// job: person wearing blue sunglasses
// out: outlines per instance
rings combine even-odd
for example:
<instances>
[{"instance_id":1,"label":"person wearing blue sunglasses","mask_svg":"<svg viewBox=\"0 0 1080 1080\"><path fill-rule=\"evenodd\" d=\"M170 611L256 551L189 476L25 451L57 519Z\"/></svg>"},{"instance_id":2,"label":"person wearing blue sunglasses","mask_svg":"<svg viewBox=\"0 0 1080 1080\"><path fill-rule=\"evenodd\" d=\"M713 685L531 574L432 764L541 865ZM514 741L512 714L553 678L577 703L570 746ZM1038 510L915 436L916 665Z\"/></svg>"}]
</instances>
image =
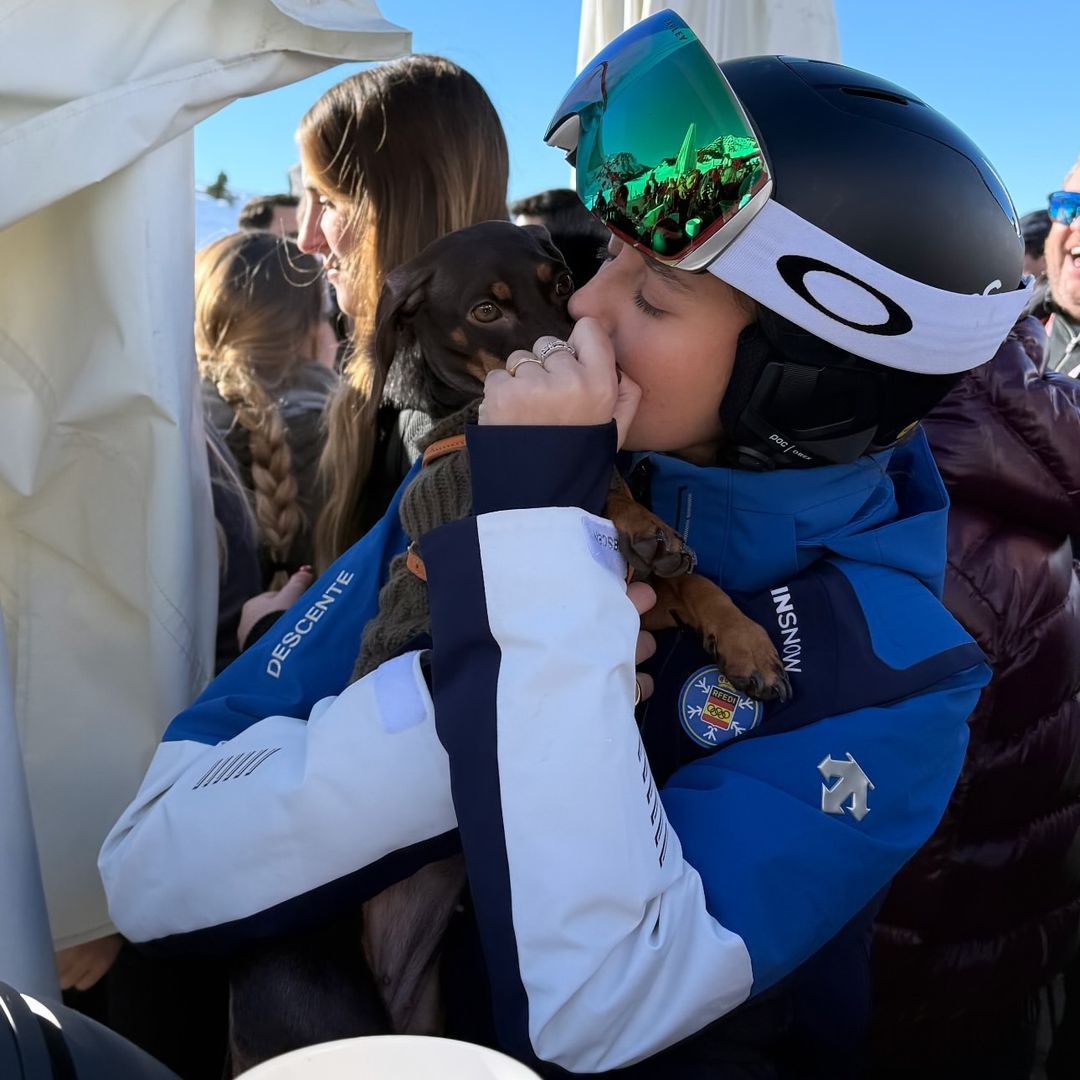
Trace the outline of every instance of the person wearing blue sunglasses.
<instances>
[{"instance_id":1,"label":"person wearing blue sunglasses","mask_svg":"<svg viewBox=\"0 0 1080 1080\"><path fill-rule=\"evenodd\" d=\"M1050 317L1046 324L1049 339L1047 369L1080 377L1080 159L1064 181L1063 189L1049 194L1048 209L1052 224L1044 245Z\"/></svg>"}]
</instances>

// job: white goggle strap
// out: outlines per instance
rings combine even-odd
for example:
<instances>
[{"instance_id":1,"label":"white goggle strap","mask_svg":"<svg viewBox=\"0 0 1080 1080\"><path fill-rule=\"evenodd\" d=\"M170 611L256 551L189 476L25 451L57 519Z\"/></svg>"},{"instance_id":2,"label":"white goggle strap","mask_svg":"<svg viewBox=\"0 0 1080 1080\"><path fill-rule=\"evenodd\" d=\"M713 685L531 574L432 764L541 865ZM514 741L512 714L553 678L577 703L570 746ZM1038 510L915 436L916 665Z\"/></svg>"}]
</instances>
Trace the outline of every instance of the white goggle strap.
<instances>
[{"instance_id":1,"label":"white goggle strap","mask_svg":"<svg viewBox=\"0 0 1080 1080\"><path fill-rule=\"evenodd\" d=\"M991 359L1030 300L1033 282L1027 279L1024 288L1000 293L1001 281L988 282L983 294L957 294L920 283L884 267L815 226L772 199L762 207L734 241L708 267L709 272L814 335L856 355L896 369L929 374L947 374L969 370Z\"/></svg>"}]
</instances>

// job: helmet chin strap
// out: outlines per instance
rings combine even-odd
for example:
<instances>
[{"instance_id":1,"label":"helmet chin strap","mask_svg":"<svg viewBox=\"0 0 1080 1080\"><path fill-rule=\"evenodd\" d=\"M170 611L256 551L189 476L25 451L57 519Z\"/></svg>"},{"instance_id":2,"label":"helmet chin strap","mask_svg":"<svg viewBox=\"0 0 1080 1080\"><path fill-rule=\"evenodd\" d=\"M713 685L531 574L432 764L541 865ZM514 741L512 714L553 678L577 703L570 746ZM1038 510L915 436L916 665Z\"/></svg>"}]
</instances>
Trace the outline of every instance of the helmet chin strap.
<instances>
[{"instance_id":1,"label":"helmet chin strap","mask_svg":"<svg viewBox=\"0 0 1080 1080\"><path fill-rule=\"evenodd\" d=\"M754 445L744 445L746 433L741 421L767 364L774 359L782 359L765 336L759 323L755 322L742 329L738 338L730 378L720 405L719 414L722 432L720 448L720 462L726 466L756 471L768 471L777 467L767 446L760 446L760 439L752 439Z\"/></svg>"},{"instance_id":2,"label":"helmet chin strap","mask_svg":"<svg viewBox=\"0 0 1080 1080\"><path fill-rule=\"evenodd\" d=\"M762 307L758 321L745 328L738 338L731 377L719 410L722 432L719 461L729 467L758 471L847 463L870 450L878 429L881 374L863 360L847 370L843 380L843 405L830 369L837 363L839 350L803 332ZM781 345L788 339L796 359Z\"/></svg>"}]
</instances>

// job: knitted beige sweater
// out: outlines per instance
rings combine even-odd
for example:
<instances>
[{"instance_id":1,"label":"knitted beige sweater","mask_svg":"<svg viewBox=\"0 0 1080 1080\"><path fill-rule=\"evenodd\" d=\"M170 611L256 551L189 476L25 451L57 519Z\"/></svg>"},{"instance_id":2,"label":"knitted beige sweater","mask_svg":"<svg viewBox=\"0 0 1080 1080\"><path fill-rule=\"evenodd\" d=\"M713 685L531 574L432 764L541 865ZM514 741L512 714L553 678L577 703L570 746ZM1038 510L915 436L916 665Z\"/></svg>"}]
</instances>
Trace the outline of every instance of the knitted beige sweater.
<instances>
[{"instance_id":1,"label":"knitted beige sweater","mask_svg":"<svg viewBox=\"0 0 1080 1080\"><path fill-rule=\"evenodd\" d=\"M409 570L404 552L391 561L388 580L380 592L378 613L366 626L352 678L358 680L395 654L414 637L431 631L426 584ZM435 459L421 469L402 496L398 513L410 543L437 527L468 516L472 509L468 451L464 449ZM442 439L463 434L466 426L477 421L480 401L474 402L436 424L421 444L421 450Z\"/></svg>"}]
</instances>

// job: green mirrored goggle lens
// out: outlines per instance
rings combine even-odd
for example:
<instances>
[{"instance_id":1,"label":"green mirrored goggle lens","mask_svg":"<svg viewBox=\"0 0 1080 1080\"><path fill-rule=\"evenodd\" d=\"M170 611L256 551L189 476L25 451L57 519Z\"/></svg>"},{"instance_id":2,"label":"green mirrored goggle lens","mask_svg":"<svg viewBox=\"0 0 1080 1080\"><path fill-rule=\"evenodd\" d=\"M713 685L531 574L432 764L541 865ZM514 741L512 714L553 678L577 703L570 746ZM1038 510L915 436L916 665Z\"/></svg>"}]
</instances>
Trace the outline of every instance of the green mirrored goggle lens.
<instances>
[{"instance_id":1,"label":"green mirrored goggle lens","mask_svg":"<svg viewBox=\"0 0 1080 1080\"><path fill-rule=\"evenodd\" d=\"M666 262L678 262L721 230L769 181L765 156L738 101L714 61L686 25L670 12L662 12L628 30L591 63L571 88L555 117L560 120L576 115L579 127L574 163L577 170L577 190L586 207L620 237L648 250L655 257Z\"/></svg>"}]
</instances>

